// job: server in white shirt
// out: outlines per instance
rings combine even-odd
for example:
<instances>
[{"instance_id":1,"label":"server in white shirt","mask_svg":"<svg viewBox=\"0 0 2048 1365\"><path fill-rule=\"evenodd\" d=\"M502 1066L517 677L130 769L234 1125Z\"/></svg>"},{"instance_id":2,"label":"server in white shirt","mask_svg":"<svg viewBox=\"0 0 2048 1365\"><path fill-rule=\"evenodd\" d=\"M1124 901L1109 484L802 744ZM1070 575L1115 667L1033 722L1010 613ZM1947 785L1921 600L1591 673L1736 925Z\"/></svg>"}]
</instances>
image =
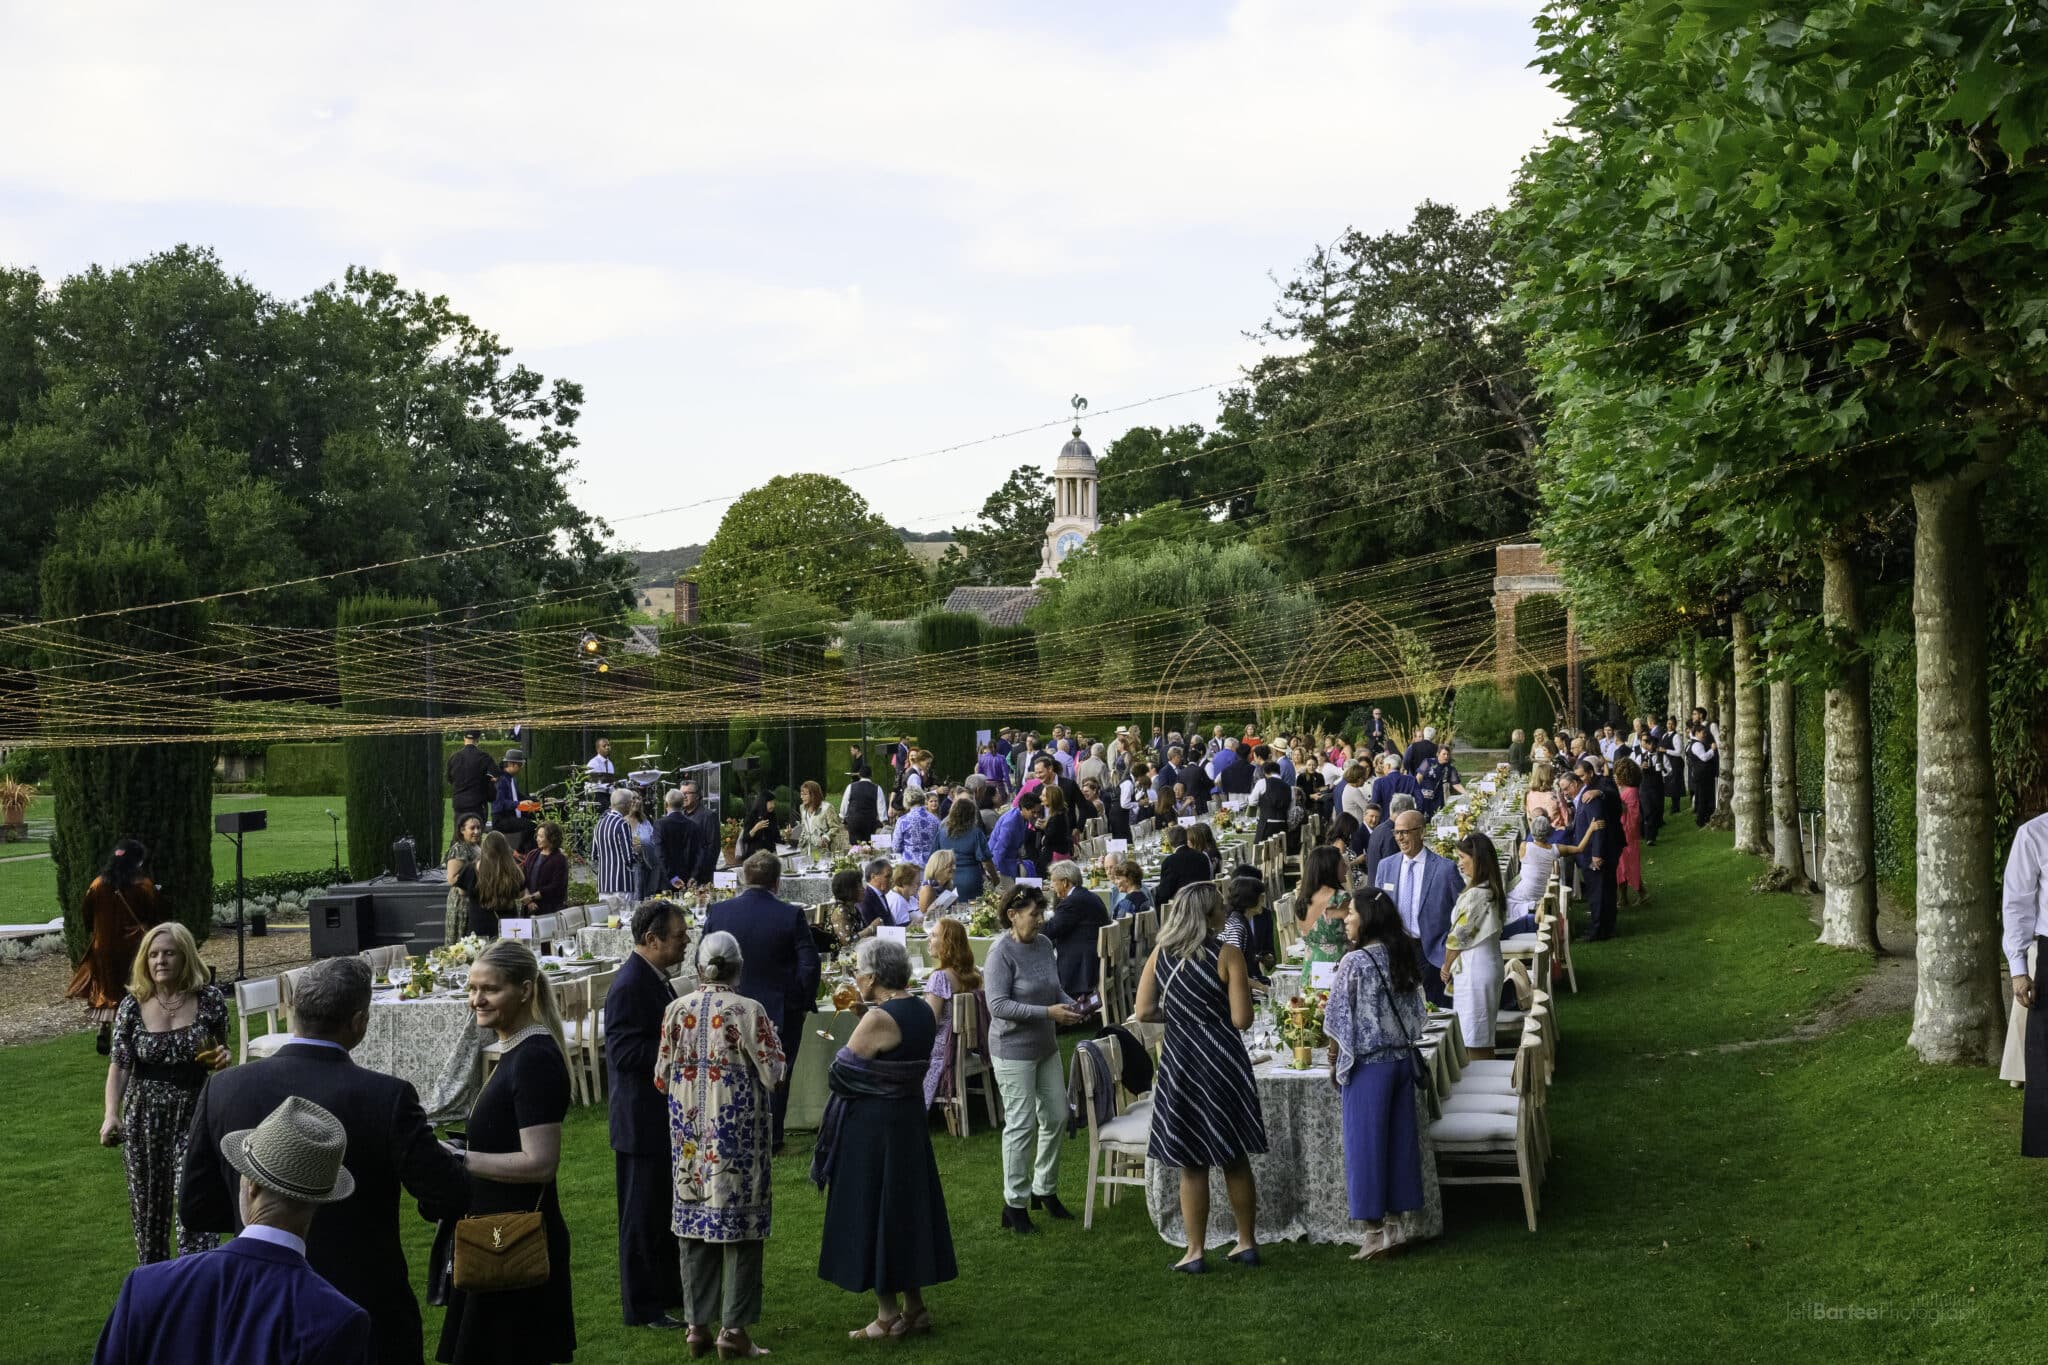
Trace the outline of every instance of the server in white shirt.
<instances>
[{"instance_id":1,"label":"server in white shirt","mask_svg":"<svg viewBox=\"0 0 2048 1365\"><path fill-rule=\"evenodd\" d=\"M2048 1158L2048 1010L2036 1008L2036 992L2027 957L2029 946L2035 947L2036 966L2046 955L2038 947L2041 937L2048 932L2048 815L2039 815L2020 826L2015 835L2004 873L2003 912L2003 948L2011 974L2015 1006L2028 1009L2024 1038L2026 1085L2024 1096L2021 1143L2022 1155Z\"/></svg>"}]
</instances>

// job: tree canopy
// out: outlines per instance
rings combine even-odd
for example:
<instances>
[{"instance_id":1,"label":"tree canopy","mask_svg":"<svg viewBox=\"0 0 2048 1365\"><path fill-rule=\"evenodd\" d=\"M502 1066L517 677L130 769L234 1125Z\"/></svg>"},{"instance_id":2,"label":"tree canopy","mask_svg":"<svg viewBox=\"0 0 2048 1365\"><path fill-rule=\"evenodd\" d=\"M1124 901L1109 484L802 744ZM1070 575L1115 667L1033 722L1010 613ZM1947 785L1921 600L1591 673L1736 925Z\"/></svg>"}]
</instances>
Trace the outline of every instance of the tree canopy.
<instances>
[{"instance_id":1,"label":"tree canopy","mask_svg":"<svg viewBox=\"0 0 2048 1365\"><path fill-rule=\"evenodd\" d=\"M625 564L602 549L604 526L571 503L567 486L582 388L517 365L497 338L441 298L403 289L392 275L360 269L298 301L277 300L230 273L211 251L181 246L125 267L93 267L48 289L32 270L0 270L0 474L13 500L12 532L0 545L0 613L34 613L37 567L51 548L154 534L176 550L199 592L229 591L386 562L392 567L218 604L219 617L311 626L331 624L338 598L371 590L433 597L450 604L483 602L623 580ZM504 541L503 552L422 558Z\"/></svg>"},{"instance_id":2,"label":"tree canopy","mask_svg":"<svg viewBox=\"0 0 2048 1365\"><path fill-rule=\"evenodd\" d=\"M927 580L894 531L849 485L825 474L780 475L740 496L728 509L693 573L707 620L746 620L766 592L799 593L842 617L862 609L889 616L907 615L931 595Z\"/></svg>"},{"instance_id":3,"label":"tree canopy","mask_svg":"<svg viewBox=\"0 0 2048 1365\"><path fill-rule=\"evenodd\" d=\"M1040 567L1040 552L1053 507L1049 478L1038 466L1026 464L1015 468L1002 485L984 501L977 524L954 528L955 545L948 550L935 569L936 582L944 589L965 584L1021 585L1029 583Z\"/></svg>"}]
</instances>

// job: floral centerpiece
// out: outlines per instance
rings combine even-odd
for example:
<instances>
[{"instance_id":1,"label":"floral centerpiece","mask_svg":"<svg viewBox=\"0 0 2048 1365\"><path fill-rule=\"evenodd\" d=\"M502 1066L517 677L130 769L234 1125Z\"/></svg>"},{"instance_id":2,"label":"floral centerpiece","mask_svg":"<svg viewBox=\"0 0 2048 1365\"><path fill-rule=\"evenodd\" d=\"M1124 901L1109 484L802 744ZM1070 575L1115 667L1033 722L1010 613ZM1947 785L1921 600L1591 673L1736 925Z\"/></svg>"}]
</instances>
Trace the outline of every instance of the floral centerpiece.
<instances>
[{"instance_id":1,"label":"floral centerpiece","mask_svg":"<svg viewBox=\"0 0 2048 1365\"><path fill-rule=\"evenodd\" d=\"M830 871L835 875L840 872L850 870L859 871L861 867L860 860L850 851L838 855L832 860Z\"/></svg>"},{"instance_id":2,"label":"floral centerpiece","mask_svg":"<svg viewBox=\"0 0 2048 1365\"><path fill-rule=\"evenodd\" d=\"M736 852L742 832L741 822L736 818L727 818L721 822L720 827L722 846L728 864L737 864Z\"/></svg>"},{"instance_id":3,"label":"floral centerpiece","mask_svg":"<svg viewBox=\"0 0 2048 1365\"><path fill-rule=\"evenodd\" d=\"M1324 1032L1325 1012L1328 1000L1328 991L1308 990L1283 1002L1276 1001L1274 1007L1277 1030L1282 1041L1292 1049L1294 1069L1305 1069L1312 1064L1315 1053L1327 1044L1328 1040Z\"/></svg>"},{"instance_id":4,"label":"floral centerpiece","mask_svg":"<svg viewBox=\"0 0 2048 1365\"><path fill-rule=\"evenodd\" d=\"M401 990L401 998L409 1000L422 998L432 993L436 983L436 970L429 958L413 957L408 959L409 974Z\"/></svg>"},{"instance_id":5,"label":"floral centerpiece","mask_svg":"<svg viewBox=\"0 0 2048 1365\"><path fill-rule=\"evenodd\" d=\"M853 860L855 866L868 861L877 856L877 847L871 843L862 843L851 847L846 856Z\"/></svg>"},{"instance_id":6,"label":"floral centerpiece","mask_svg":"<svg viewBox=\"0 0 2048 1365\"><path fill-rule=\"evenodd\" d=\"M968 934L974 937L994 937L1002 932L1002 921L999 913L1000 899L992 894L981 898L974 903L967 917Z\"/></svg>"},{"instance_id":7,"label":"floral centerpiece","mask_svg":"<svg viewBox=\"0 0 2048 1365\"><path fill-rule=\"evenodd\" d=\"M436 968L467 966L473 963L477 957L488 945L486 940L478 935L469 935L455 942L433 950L428 955L427 961Z\"/></svg>"}]
</instances>

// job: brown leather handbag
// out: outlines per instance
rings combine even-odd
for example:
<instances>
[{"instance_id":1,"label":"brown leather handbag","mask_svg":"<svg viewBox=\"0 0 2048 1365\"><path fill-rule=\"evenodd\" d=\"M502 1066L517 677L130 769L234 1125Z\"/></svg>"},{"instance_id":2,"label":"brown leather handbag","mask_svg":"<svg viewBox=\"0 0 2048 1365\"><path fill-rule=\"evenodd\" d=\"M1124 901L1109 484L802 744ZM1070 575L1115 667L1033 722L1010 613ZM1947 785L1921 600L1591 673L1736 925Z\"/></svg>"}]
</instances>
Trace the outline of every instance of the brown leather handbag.
<instances>
[{"instance_id":1,"label":"brown leather handbag","mask_svg":"<svg viewBox=\"0 0 2048 1365\"><path fill-rule=\"evenodd\" d=\"M548 1282L551 1272L546 1225L538 1207L545 1194L545 1185L534 1210L470 1216L456 1221L453 1251L453 1287L467 1293L493 1293L532 1289Z\"/></svg>"}]
</instances>

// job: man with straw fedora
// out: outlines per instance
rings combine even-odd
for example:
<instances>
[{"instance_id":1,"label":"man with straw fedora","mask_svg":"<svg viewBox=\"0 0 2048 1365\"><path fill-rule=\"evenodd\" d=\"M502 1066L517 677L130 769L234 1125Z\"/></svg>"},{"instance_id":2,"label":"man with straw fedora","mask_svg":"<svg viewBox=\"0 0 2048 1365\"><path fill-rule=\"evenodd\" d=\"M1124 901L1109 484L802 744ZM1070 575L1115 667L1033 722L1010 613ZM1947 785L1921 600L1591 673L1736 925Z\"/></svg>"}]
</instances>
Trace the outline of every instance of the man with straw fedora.
<instances>
[{"instance_id":1,"label":"man with straw fedora","mask_svg":"<svg viewBox=\"0 0 2048 1365\"><path fill-rule=\"evenodd\" d=\"M350 1197L355 1181L343 1165L347 1137L339 1119L313 1102L294 1096L288 1098L252 1129L234 1130L220 1140L222 1156L240 1175L241 1233L219 1249L138 1267L125 1282L95 1350L94 1365L172 1360L200 1362L305 1362L309 1365L360 1365L373 1360L370 1315L327 1283L305 1261L305 1238L318 1207Z\"/></svg>"}]
</instances>

